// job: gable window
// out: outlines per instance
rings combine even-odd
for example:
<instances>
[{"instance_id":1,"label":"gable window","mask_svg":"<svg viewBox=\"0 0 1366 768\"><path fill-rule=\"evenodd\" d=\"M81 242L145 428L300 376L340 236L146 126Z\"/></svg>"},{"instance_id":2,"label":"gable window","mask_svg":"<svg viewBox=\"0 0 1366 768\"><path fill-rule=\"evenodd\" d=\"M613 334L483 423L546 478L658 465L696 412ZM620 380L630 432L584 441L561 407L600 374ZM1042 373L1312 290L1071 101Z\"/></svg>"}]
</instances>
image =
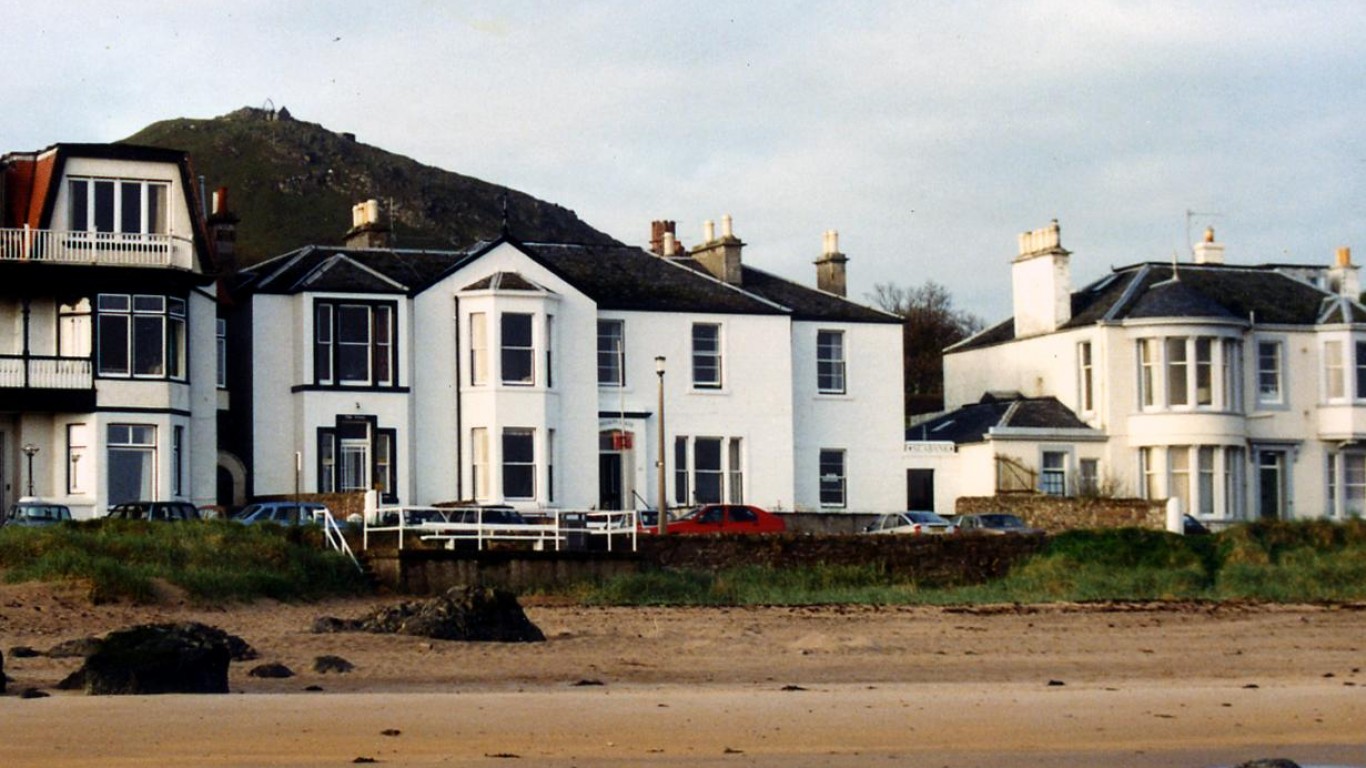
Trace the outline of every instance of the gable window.
<instances>
[{"instance_id":1,"label":"gable window","mask_svg":"<svg viewBox=\"0 0 1366 768\"><path fill-rule=\"evenodd\" d=\"M717 324L695 323L692 327L692 371L693 387L703 389L716 389L722 386L722 358L720 332L721 326Z\"/></svg>"},{"instance_id":2,"label":"gable window","mask_svg":"<svg viewBox=\"0 0 1366 768\"><path fill-rule=\"evenodd\" d=\"M597 324L597 376L599 386L621 387L625 385L624 376L624 320L599 320Z\"/></svg>"},{"instance_id":3,"label":"gable window","mask_svg":"<svg viewBox=\"0 0 1366 768\"><path fill-rule=\"evenodd\" d=\"M501 379L504 384L521 385L531 385L534 381L533 315L529 314L504 312L500 316L501 340Z\"/></svg>"},{"instance_id":4,"label":"gable window","mask_svg":"<svg viewBox=\"0 0 1366 768\"><path fill-rule=\"evenodd\" d=\"M1283 357L1283 344L1278 341L1258 341L1257 346L1257 382L1258 402L1265 404L1278 404L1283 402L1284 378L1282 361Z\"/></svg>"},{"instance_id":5,"label":"gable window","mask_svg":"<svg viewBox=\"0 0 1366 768\"><path fill-rule=\"evenodd\" d=\"M314 379L317 384L348 386L391 386L395 383L396 353L393 304L334 301L316 301L315 305L314 348Z\"/></svg>"},{"instance_id":6,"label":"gable window","mask_svg":"<svg viewBox=\"0 0 1366 768\"><path fill-rule=\"evenodd\" d=\"M98 369L100 375L108 377L162 378L185 379L186 302L180 298L151 295L101 294L97 298L97 322L99 358Z\"/></svg>"},{"instance_id":7,"label":"gable window","mask_svg":"<svg viewBox=\"0 0 1366 768\"><path fill-rule=\"evenodd\" d=\"M163 182L117 179L73 178L68 180L69 214L68 223L72 232L135 234L165 234L169 232L168 215L169 184Z\"/></svg>"},{"instance_id":8,"label":"gable window","mask_svg":"<svg viewBox=\"0 0 1366 768\"><path fill-rule=\"evenodd\" d=\"M533 499L535 494L534 429L506 428L502 434L503 497L509 499Z\"/></svg>"},{"instance_id":9,"label":"gable window","mask_svg":"<svg viewBox=\"0 0 1366 768\"><path fill-rule=\"evenodd\" d=\"M482 386L487 384L488 368L488 352L487 317L485 313L471 313L469 317L470 382L474 386Z\"/></svg>"},{"instance_id":10,"label":"gable window","mask_svg":"<svg viewBox=\"0 0 1366 768\"><path fill-rule=\"evenodd\" d=\"M840 331L821 330L817 332L817 376L818 392L825 394L845 394L845 375L844 333Z\"/></svg>"},{"instance_id":11,"label":"gable window","mask_svg":"<svg viewBox=\"0 0 1366 768\"><path fill-rule=\"evenodd\" d=\"M1344 399L1345 395L1343 349L1342 342L1337 340L1325 341L1323 348L1323 365L1325 385L1325 395L1328 400Z\"/></svg>"},{"instance_id":12,"label":"gable window","mask_svg":"<svg viewBox=\"0 0 1366 768\"><path fill-rule=\"evenodd\" d=\"M1080 407L1083 412L1089 412L1094 410L1093 392L1094 376L1092 356L1092 342L1081 342L1078 347L1079 383L1079 399Z\"/></svg>"},{"instance_id":13,"label":"gable window","mask_svg":"<svg viewBox=\"0 0 1366 768\"><path fill-rule=\"evenodd\" d=\"M819 453L819 500L822 507L841 508L846 507L846 478L845 451L837 449L821 449Z\"/></svg>"},{"instance_id":14,"label":"gable window","mask_svg":"<svg viewBox=\"0 0 1366 768\"><path fill-rule=\"evenodd\" d=\"M1040 492L1055 496L1066 496L1067 486L1066 465L1067 453L1059 451L1044 451L1042 455L1040 479Z\"/></svg>"}]
</instances>

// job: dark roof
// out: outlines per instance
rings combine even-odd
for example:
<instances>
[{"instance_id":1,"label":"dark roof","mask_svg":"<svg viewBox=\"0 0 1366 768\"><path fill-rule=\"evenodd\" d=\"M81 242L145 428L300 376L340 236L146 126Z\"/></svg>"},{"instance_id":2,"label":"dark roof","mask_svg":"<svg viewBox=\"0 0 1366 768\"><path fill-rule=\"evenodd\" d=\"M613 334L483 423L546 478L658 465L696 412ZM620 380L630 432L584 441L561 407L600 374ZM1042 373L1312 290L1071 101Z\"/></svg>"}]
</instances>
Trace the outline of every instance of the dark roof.
<instances>
[{"instance_id":1,"label":"dark roof","mask_svg":"<svg viewBox=\"0 0 1366 768\"><path fill-rule=\"evenodd\" d=\"M1366 307L1285 273L1276 266L1238 266L1222 264L1179 264L1174 272L1171 264L1143 263L1120 268L1071 295L1072 317L1062 328L1078 328L1104 321L1164 318L1205 318L1282 325L1313 325L1329 322L1366 322ZM1013 319L1007 319L952 348L953 352L1004 343L1015 339Z\"/></svg>"},{"instance_id":2,"label":"dark roof","mask_svg":"<svg viewBox=\"0 0 1366 768\"><path fill-rule=\"evenodd\" d=\"M1068 408L1054 397L1027 398L1019 396L999 397L988 394L981 401L938 416L906 431L906 441L951 441L957 444L981 442L993 427L1046 429L1092 429Z\"/></svg>"},{"instance_id":3,"label":"dark roof","mask_svg":"<svg viewBox=\"0 0 1366 768\"><path fill-rule=\"evenodd\" d=\"M245 269L236 282L238 292L291 294L307 290L372 293L419 293L505 241L594 300L601 309L704 313L788 315L798 320L898 323L898 318L827 293L790 282L757 269L744 267L742 287L732 286L716 279L690 259L663 259L633 246L558 243L524 243L508 238L451 251L430 251L309 246ZM545 290L517 273L500 272L463 287L467 289Z\"/></svg>"}]
</instances>

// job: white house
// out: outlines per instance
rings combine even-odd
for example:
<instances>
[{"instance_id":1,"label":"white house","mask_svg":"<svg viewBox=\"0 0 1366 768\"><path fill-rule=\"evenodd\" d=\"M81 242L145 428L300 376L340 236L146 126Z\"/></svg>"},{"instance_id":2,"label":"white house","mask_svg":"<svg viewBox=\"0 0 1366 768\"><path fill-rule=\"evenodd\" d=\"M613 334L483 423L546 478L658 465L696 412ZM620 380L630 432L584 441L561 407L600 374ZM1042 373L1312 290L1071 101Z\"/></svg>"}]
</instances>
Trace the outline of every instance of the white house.
<instances>
[{"instance_id":1,"label":"white house","mask_svg":"<svg viewBox=\"0 0 1366 768\"><path fill-rule=\"evenodd\" d=\"M899 319L843 298L843 259L831 232L818 265L825 290L804 287L741 263L742 242L726 227L687 253L677 246L670 222L656 222L652 253L631 246L521 242L507 235L454 252L389 249L373 205L358 205L347 247L307 246L242 272L232 330L248 336L250 380L233 402L250 403L250 435L231 448L251 471L249 495L379 489L388 502L420 505L452 500L513 504L521 509L580 508L621 509L655 507L661 465L670 507L712 501L742 501L780 510L885 511L900 507L901 333Z\"/></svg>"},{"instance_id":2,"label":"white house","mask_svg":"<svg viewBox=\"0 0 1366 768\"><path fill-rule=\"evenodd\" d=\"M1043 435L1018 456L1043 491L1070 495L1100 486L1108 492L1157 499L1175 497L1196 517L1217 522L1254 518L1346 517L1366 514L1366 310L1358 301L1360 279L1347 249L1340 249L1334 266L1229 264L1210 230L1188 263L1141 263L1120 268L1075 292L1070 286L1070 259L1056 224L1023 235L1013 264L1014 316L945 351L946 420L989 392L1012 391L1027 398L1054 398L1093 433ZM996 461L966 461L968 440L948 463L973 478L962 480L976 493L997 486ZM931 462L908 452L907 468L927 469ZM911 429L907 446L926 442L928 435Z\"/></svg>"},{"instance_id":3,"label":"white house","mask_svg":"<svg viewBox=\"0 0 1366 768\"><path fill-rule=\"evenodd\" d=\"M123 145L58 144L38 152L10 153L0 159L0 462L0 507L30 493L69 505L78 518L101 514L110 504L139 499L214 502L217 459L215 297L207 244L190 183L186 156L178 151Z\"/></svg>"}]
</instances>

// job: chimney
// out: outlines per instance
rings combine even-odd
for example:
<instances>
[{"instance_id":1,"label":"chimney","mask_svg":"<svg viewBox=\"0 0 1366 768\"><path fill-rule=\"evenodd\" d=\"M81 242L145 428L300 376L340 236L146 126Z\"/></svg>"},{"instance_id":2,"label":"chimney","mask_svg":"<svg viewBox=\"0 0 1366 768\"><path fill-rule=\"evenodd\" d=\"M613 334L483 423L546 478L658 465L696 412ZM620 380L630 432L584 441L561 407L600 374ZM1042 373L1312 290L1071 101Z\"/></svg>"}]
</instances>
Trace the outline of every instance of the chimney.
<instances>
[{"instance_id":1,"label":"chimney","mask_svg":"<svg viewBox=\"0 0 1366 768\"><path fill-rule=\"evenodd\" d=\"M1015 332L1017 338L1053 332L1071 319L1071 302L1069 252L1061 247L1059 223L1054 219L1049 226L1022 233L1019 237L1019 253L1012 263L1012 284Z\"/></svg>"},{"instance_id":2,"label":"chimney","mask_svg":"<svg viewBox=\"0 0 1366 768\"><path fill-rule=\"evenodd\" d=\"M1213 227L1207 227L1204 234L1203 241L1193 246L1194 263L1199 264L1223 264L1225 246L1221 243L1215 242L1215 235Z\"/></svg>"},{"instance_id":3,"label":"chimney","mask_svg":"<svg viewBox=\"0 0 1366 768\"><path fill-rule=\"evenodd\" d=\"M235 227L241 220L230 211L228 204L228 188L224 186L217 189L212 196L211 211L206 221L219 275L236 274L238 265L235 249Z\"/></svg>"},{"instance_id":4,"label":"chimney","mask_svg":"<svg viewBox=\"0 0 1366 768\"><path fill-rule=\"evenodd\" d=\"M1349 247L1339 247L1336 251L1335 265L1328 270L1328 281L1330 290L1353 300L1360 300L1360 285L1359 268L1351 264L1351 251Z\"/></svg>"},{"instance_id":5,"label":"chimney","mask_svg":"<svg viewBox=\"0 0 1366 768\"><path fill-rule=\"evenodd\" d=\"M817 289L843 297L847 296L846 277L846 264L848 260L845 255L839 252L838 239L838 232L834 230L827 230L823 235L823 255L813 263L817 266Z\"/></svg>"},{"instance_id":6,"label":"chimney","mask_svg":"<svg viewBox=\"0 0 1366 768\"><path fill-rule=\"evenodd\" d=\"M379 204L377 200L371 199L352 206L352 226L344 238L345 248L386 248L390 247L390 228L380 222Z\"/></svg>"},{"instance_id":7,"label":"chimney","mask_svg":"<svg viewBox=\"0 0 1366 768\"><path fill-rule=\"evenodd\" d=\"M671 220L656 220L651 223L650 251L658 256L677 256L676 233L676 222ZM666 239L674 242L671 247Z\"/></svg>"},{"instance_id":8,"label":"chimney","mask_svg":"<svg viewBox=\"0 0 1366 768\"><path fill-rule=\"evenodd\" d=\"M744 243L733 235L731 217L725 214L722 218L722 232L719 239L715 238L712 222L708 221L704 226L704 242L691 250L691 256L708 270L716 278L730 284L737 285L742 284L741 253Z\"/></svg>"}]
</instances>

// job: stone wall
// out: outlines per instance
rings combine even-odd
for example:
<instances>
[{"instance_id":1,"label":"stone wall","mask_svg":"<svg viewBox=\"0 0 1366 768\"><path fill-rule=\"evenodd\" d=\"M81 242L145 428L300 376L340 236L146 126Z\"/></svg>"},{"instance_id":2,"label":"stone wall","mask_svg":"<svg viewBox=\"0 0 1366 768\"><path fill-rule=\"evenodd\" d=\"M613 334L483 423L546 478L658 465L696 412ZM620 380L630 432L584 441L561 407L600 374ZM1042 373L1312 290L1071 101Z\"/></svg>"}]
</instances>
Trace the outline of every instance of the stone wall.
<instances>
[{"instance_id":1,"label":"stone wall","mask_svg":"<svg viewBox=\"0 0 1366 768\"><path fill-rule=\"evenodd\" d=\"M363 515L365 494L361 492L350 492L346 493L314 493L265 495L257 497L253 500L257 502L272 501L290 501L315 502L325 504L338 522L345 522L350 514Z\"/></svg>"},{"instance_id":2,"label":"stone wall","mask_svg":"<svg viewBox=\"0 0 1366 768\"><path fill-rule=\"evenodd\" d=\"M1003 512L1017 515L1030 525L1052 533L1081 528L1108 528L1137 527L1154 530L1165 530L1166 520L1165 502L1136 499L1061 497L1035 493L1000 494L990 497L961 497L956 500L955 514Z\"/></svg>"}]
</instances>

